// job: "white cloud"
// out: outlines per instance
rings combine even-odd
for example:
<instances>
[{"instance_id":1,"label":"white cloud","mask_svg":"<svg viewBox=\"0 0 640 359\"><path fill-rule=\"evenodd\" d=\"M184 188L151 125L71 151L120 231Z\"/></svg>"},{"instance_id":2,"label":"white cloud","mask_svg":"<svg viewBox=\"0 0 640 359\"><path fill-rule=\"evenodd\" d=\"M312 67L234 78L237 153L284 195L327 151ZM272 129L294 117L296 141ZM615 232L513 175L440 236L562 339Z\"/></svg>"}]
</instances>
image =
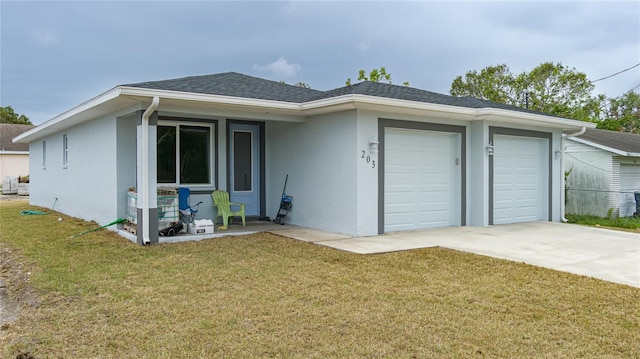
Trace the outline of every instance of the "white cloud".
<instances>
[{"instance_id":1,"label":"white cloud","mask_svg":"<svg viewBox=\"0 0 640 359\"><path fill-rule=\"evenodd\" d=\"M59 42L59 39L55 31L56 30L44 28L39 29L32 29L31 34L32 38L38 43L44 46L48 46Z\"/></svg>"},{"instance_id":2,"label":"white cloud","mask_svg":"<svg viewBox=\"0 0 640 359\"><path fill-rule=\"evenodd\" d=\"M264 65L254 64L251 68L256 71L271 73L270 74L275 77L289 78L293 77L299 73L302 67L298 64L291 64L282 56L273 62Z\"/></svg>"},{"instance_id":3,"label":"white cloud","mask_svg":"<svg viewBox=\"0 0 640 359\"><path fill-rule=\"evenodd\" d=\"M361 42L356 45L356 49L361 52L367 52L369 50L370 46L369 44L362 42Z\"/></svg>"}]
</instances>

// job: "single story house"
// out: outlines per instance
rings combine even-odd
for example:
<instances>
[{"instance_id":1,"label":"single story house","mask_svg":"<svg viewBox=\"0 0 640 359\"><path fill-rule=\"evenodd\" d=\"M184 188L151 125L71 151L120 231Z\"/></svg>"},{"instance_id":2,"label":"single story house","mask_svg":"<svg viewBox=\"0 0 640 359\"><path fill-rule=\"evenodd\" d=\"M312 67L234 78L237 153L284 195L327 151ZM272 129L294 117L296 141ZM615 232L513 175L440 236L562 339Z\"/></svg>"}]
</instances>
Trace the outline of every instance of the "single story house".
<instances>
[{"instance_id":1,"label":"single story house","mask_svg":"<svg viewBox=\"0 0 640 359\"><path fill-rule=\"evenodd\" d=\"M120 85L81 104L13 140L29 144L31 153L31 204L47 207L57 199L57 210L73 216L105 224L126 214L128 188L137 187L138 243L158 242L157 187L189 187L192 202L203 201L197 218L215 218L210 193L217 188L229 191L232 201L245 203L247 217L276 217L284 182L288 174L287 195L293 196L293 206L286 219L290 224L358 236L445 226L484 226L527 221L560 221L563 215L562 130L577 131L594 124L539 113L468 97L454 97L408 87L368 81L327 91L314 90L231 72L158 81Z\"/></svg>"},{"instance_id":2,"label":"single story house","mask_svg":"<svg viewBox=\"0 0 640 359\"><path fill-rule=\"evenodd\" d=\"M34 128L34 125L14 124L0 124L0 180L6 177L12 177L27 176L29 173L29 145L26 143L15 143L11 140L21 134Z\"/></svg>"},{"instance_id":3,"label":"single story house","mask_svg":"<svg viewBox=\"0 0 640 359\"><path fill-rule=\"evenodd\" d=\"M634 192L640 192L640 135L636 134L594 129L587 129L584 134L569 138L565 143L565 170L568 174L566 180L567 192L566 212L573 214L622 217L632 216L636 211Z\"/></svg>"}]
</instances>

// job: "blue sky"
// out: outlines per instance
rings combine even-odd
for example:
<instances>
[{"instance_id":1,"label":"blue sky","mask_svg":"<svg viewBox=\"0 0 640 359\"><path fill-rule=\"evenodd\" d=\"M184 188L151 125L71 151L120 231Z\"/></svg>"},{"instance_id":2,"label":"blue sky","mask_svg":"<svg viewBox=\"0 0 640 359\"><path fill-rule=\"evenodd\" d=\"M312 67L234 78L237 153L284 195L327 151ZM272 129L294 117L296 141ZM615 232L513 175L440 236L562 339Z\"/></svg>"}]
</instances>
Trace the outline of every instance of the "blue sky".
<instances>
[{"instance_id":1,"label":"blue sky","mask_svg":"<svg viewBox=\"0 0 640 359\"><path fill-rule=\"evenodd\" d=\"M326 90L343 86L348 76L355 80L358 70L385 66L397 85L409 80L410 86L447 94L454 78L469 71L504 63L515 73L528 71L545 61L559 62L586 74L592 80L607 76L640 63L640 1L582 1L500 1L344 2L332 1L310 2L128 1L38 2L1 0L0 5L0 105L9 106L39 124L120 84L158 80L231 71L289 83L304 82L316 89ZM616 97L640 84L640 66L609 79L597 81L595 93Z\"/></svg>"}]
</instances>

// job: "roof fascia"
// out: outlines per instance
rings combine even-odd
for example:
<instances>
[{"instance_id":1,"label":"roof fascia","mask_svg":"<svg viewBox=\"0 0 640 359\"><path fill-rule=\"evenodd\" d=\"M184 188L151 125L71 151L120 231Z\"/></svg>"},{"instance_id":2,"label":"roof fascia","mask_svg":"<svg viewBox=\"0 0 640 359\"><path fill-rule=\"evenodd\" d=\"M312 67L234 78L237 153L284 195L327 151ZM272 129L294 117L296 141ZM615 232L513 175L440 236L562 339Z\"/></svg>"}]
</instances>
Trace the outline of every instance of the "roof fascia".
<instances>
[{"instance_id":1,"label":"roof fascia","mask_svg":"<svg viewBox=\"0 0 640 359\"><path fill-rule=\"evenodd\" d=\"M167 90L126 87L121 87L123 97L140 101L144 101L150 97L157 96L161 99L159 111L175 112L189 107L185 111L189 113L197 113L205 110L209 113L213 107L216 113L224 113L232 117L240 115L246 118L290 122L304 122L308 119L300 110L300 104L289 102L219 95L204 94Z\"/></svg>"},{"instance_id":2,"label":"roof fascia","mask_svg":"<svg viewBox=\"0 0 640 359\"><path fill-rule=\"evenodd\" d=\"M212 107L205 103L190 103L186 105L183 101L181 104L178 100L171 100L163 99L158 110L158 116L179 117L194 117L208 119L232 118L237 120L258 121L267 121L288 122L301 123L305 122L309 119L298 111L292 113L290 112L260 109L254 109L245 107L239 108L239 107L220 104L214 104L215 110L212 112Z\"/></svg>"},{"instance_id":3,"label":"roof fascia","mask_svg":"<svg viewBox=\"0 0 640 359\"><path fill-rule=\"evenodd\" d=\"M579 129L583 127L590 128L595 128L596 124L590 122L568 119L545 115L502 109L490 108L481 108L477 110L477 120L490 120L500 122L520 123L539 126L543 125L554 128L560 128L564 130Z\"/></svg>"},{"instance_id":4,"label":"roof fascia","mask_svg":"<svg viewBox=\"0 0 640 359\"><path fill-rule=\"evenodd\" d=\"M580 143L599 149L623 156L630 156L632 157L640 155L640 154L629 152L617 149L597 143L576 137L570 137L569 139L576 142Z\"/></svg>"},{"instance_id":5,"label":"roof fascia","mask_svg":"<svg viewBox=\"0 0 640 359\"><path fill-rule=\"evenodd\" d=\"M398 99L356 94L349 94L330 98L307 102L300 105L301 109L306 115L310 116L350 109L362 109L375 110L389 112L398 112L421 115L432 114L447 117L457 116L455 117L462 120L472 120L475 115L475 109L462 107Z\"/></svg>"},{"instance_id":6,"label":"roof fascia","mask_svg":"<svg viewBox=\"0 0 640 359\"><path fill-rule=\"evenodd\" d=\"M121 95L130 96L139 96L150 97L157 96L163 99L169 99L187 101L192 101L210 103L216 103L240 106L244 106L261 107L266 109L279 110L299 111L299 104L290 102L237 97L186 92L166 90L150 89L121 86Z\"/></svg>"},{"instance_id":7,"label":"roof fascia","mask_svg":"<svg viewBox=\"0 0 640 359\"><path fill-rule=\"evenodd\" d=\"M29 142L40 137L42 134L46 134L49 130L67 119L80 114L93 108L116 98L120 95L120 90L118 86L85 102L37 126L32 129L21 134L13 139L13 143L20 142Z\"/></svg>"}]
</instances>

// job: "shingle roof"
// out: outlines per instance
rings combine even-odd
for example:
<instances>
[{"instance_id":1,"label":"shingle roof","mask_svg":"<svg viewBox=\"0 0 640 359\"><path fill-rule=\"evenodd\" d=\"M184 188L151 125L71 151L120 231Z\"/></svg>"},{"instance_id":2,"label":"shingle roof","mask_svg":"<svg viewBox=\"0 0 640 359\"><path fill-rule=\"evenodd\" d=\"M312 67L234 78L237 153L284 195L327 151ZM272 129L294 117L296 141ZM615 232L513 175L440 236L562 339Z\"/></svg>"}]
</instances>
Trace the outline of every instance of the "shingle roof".
<instances>
[{"instance_id":1,"label":"shingle roof","mask_svg":"<svg viewBox=\"0 0 640 359\"><path fill-rule=\"evenodd\" d=\"M551 115L528 110L518 107L470 97L455 97L410 87L367 81L327 91L322 91L295 86L233 72L218 74L186 77L182 78L123 85L122 86L206 94L220 95L238 97L300 103L352 94L356 94L387 98L471 108L495 108L535 114Z\"/></svg>"},{"instance_id":2,"label":"shingle roof","mask_svg":"<svg viewBox=\"0 0 640 359\"><path fill-rule=\"evenodd\" d=\"M496 108L535 114L550 115L517 107L471 97L456 97L410 87L376 82L365 81L360 83L332 90L326 91L310 100L324 99L349 94L356 94L421 102L471 108Z\"/></svg>"},{"instance_id":3,"label":"shingle roof","mask_svg":"<svg viewBox=\"0 0 640 359\"><path fill-rule=\"evenodd\" d=\"M33 128L33 125L13 124L0 124L0 151L22 151L29 152L29 143L13 143L12 139L17 136Z\"/></svg>"},{"instance_id":4,"label":"shingle roof","mask_svg":"<svg viewBox=\"0 0 640 359\"><path fill-rule=\"evenodd\" d=\"M614 149L630 153L640 153L640 134L636 134L598 129L587 129L584 134L576 137L580 139Z\"/></svg>"},{"instance_id":5,"label":"shingle roof","mask_svg":"<svg viewBox=\"0 0 640 359\"><path fill-rule=\"evenodd\" d=\"M322 93L321 91L254 77L233 72L227 72L218 74L195 76L166 80L123 85L123 86L185 92L238 97L269 100L299 103L307 101L307 99Z\"/></svg>"},{"instance_id":6,"label":"shingle roof","mask_svg":"<svg viewBox=\"0 0 640 359\"><path fill-rule=\"evenodd\" d=\"M317 100L324 99L346 95L356 94L413 101L452 105L456 98L451 96L436 93L409 87L376 82L365 81L355 84L323 92L309 100Z\"/></svg>"}]
</instances>

